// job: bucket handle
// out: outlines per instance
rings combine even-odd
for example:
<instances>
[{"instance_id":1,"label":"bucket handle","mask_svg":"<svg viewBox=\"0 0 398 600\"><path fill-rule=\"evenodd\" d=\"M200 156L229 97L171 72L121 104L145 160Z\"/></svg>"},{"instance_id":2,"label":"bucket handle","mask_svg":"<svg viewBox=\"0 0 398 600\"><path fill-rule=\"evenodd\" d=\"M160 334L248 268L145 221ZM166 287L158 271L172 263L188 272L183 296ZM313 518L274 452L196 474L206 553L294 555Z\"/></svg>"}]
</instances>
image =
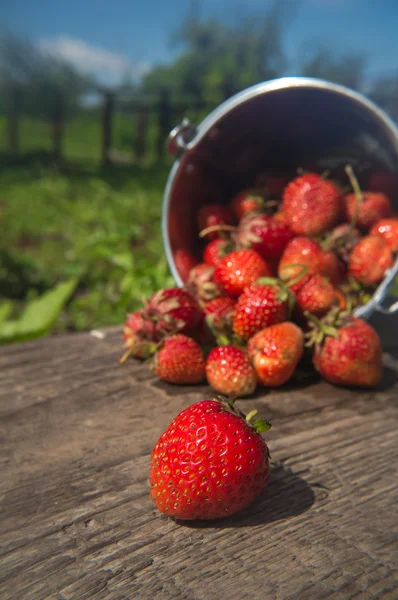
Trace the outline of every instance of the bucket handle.
<instances>
[{"instance_id":1,"label":"bucket handle","mask_svg":"<svg viewBox=\"0 0 398 600\"><path fill-rule=\"evenodd\" d=\"M168 137L167 148L169 153L175 156L179 155L187 150L188 145L196 135L197 129L190 121L188 118L183 118L180 124L173 128Z\"/></svg>"}]
</instances>

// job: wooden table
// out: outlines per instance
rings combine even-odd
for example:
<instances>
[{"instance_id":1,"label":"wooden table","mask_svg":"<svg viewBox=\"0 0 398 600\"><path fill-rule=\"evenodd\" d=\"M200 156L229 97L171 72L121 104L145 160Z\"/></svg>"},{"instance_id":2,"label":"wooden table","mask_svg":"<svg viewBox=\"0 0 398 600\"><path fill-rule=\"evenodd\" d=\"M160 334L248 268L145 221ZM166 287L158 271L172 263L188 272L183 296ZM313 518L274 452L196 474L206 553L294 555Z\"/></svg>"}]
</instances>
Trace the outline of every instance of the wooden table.
<instances>
[{"instance_id":1,"label":"wooden table","mask_svg":"<svg viewBox=\"0 0 398 600\"><path fill-rule=\"evenodd\" d=\"M147 480L151 449L164 428L182 408L211 394L208 387L174 387L158 382L147 367L132 360L123 369L115 362L120 353L120 330L106 330L104 340L87 334L58 337L1 348L0 356L1 382L1 476L0 599L20 600L102 600L216 600L295 599L398 599L397 426L398 320L383 317L376 323L383 335L386 367L384 381L377 391L349 391L320 382L297 389L285 389L242 401L240 407L254 407L274 424L267 436L273 460L272 480L264 495L249 509L234 518L205 525L182 525L160 515L149 500Z\"/></svg>"}]
</instances>

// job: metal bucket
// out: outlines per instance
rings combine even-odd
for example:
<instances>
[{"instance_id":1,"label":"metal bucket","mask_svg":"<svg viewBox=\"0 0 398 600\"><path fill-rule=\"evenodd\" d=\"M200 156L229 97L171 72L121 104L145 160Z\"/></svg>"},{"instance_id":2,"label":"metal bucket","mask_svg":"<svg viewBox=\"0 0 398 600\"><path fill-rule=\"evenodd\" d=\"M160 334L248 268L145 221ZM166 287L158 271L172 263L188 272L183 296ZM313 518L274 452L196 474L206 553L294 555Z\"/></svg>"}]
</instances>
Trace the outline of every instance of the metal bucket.
<instances>
[{"instance_id":1,"label":"metal bucket","mask_svg":"<svg viewBox=\"0 0 398 600\"><path fill-rule=\"evenodd\" d=\"M196 128L186 119L170 133L169 150L176 155L176 161L170 173L164 195L162 229L165 251L171 271L178 285L184 285L184 274L176 262L177 254L187 251L200 262L200 246L197 233L196 216L200 206L214 202L228 203L238 191L251 186L257 174L266 171L294 171L297 167L327 169L337 178L341 177L345 165L351 164L360 180L373 171L383 169L398 176L398 129L385 113L360 94L339 85L318 79L295 77L273 80L250 87L222 104ZM356 310L356 315L366 318L375 310L391 313L398 309L398 300L386 307L387 291L398 272L398 258L394 266L389 270L370 301ZM398 194L392 200L398 213Z\"/></svg>"}]
</instances>

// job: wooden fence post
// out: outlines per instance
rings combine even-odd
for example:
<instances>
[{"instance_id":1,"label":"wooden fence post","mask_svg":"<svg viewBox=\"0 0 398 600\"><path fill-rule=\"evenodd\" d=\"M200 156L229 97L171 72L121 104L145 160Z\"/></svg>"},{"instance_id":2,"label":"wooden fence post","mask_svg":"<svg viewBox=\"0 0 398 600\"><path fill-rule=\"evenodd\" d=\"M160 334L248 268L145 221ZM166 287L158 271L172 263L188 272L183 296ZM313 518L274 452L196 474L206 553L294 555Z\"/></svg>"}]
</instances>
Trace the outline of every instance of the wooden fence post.
<instances>
[{"instance_id":1,"label":"wooden fence post","mask_svg":"<svg viewBox=\"0 0 398 600\"><path fill-rule=\"evenodd\" d=\"M145 155L147 146L148 124L148 105L144 104L136 105L135 134L135 151L136 159L139 160Z\"/></svg>"},{"instance_id":2,"label":"wooden fence post","mask_svg":"<svg viewBox=\"0 0 398 600\"><path fill-rule=\"evenodd\" d=\"M11 83L7 90L6 99L6 146L8 154L12 156L17 155L19 147L19 136L18 117L20 94L18 88Z\"/></svg>"},{"instance_id":3,"label":"wooden fence post","mask_svg":"<svg viewBox=\"0 0 398 600\"><path fill-rule=\"evenodd\" d=\"M104 102L102 116L102 164L106 166L111 164L111 160L110 153L112 141L112 120L114 105L114 94L111 92L105 92L104 95Z\"/></svg>"},{"instance_id":4,"label":"wooden fence post","mask_svg":"<svg viewBox=\"0 0 398 600\"><path fill-rule=\"evenodd\" d=\"M158 160L161 160L164 155L166 144L166 140L169 133L171 129L171 111L169 93L167 89L161 90L158 104L157 108L158 114L158 129L157 148L156 146Z\"/></svg>"},{"instance_id":5,"label":"wooden fence post","mask_svg":"<svg viewBox=\"0 0 398 600\"><path fill-rule=\"evenodd\" d=\"M52 127L53 151L53 155L56 160L61 159L62 155L62 141L64 129L64 119L65 105L63 93L59 88L54 91L54 97Z\"/></svg>"}]
</instances>

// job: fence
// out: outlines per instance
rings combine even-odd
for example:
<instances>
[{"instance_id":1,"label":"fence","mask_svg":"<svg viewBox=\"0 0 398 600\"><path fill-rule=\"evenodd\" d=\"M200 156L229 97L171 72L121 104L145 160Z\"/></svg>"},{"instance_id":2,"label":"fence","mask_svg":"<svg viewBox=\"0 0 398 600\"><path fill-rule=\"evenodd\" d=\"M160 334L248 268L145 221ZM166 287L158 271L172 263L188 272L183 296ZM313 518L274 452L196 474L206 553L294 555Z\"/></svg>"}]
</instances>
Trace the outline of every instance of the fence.
<instances>
[{"instance_id":1,"label":"fence","mask_svg":"<svg viewBox=\"0 0 398 600\"><path fill-rule=\"evenodd\" d=\"M101 100L97 109L86 109L86 116L90 113L91 123L95 118L96 128L96 154L103 165L108 165L114 162L135 160L139 161L149 154L148 146L151 141L150 155L160 160L164 157L167 137L171 129L185 116L200 118L215 106L199 102L187 104L171 102L167 92L163 91L157 97L145 102L134 101L128 102L124 99L122 114L118 105L118 97L116 93L107 91L96 92L100 94ZM4 117L3 121L4 133L3 149L8 156L17 156L26 150L26 145L20 143L24 122L21 106L24 94L30 94L29 89L11 87L7 91L3 104ZM48 137L46 148L56 160L61 160L65 155L64 148L71 122L68 117L66 100L63 92L57 91L52 94L51 110L42 122ZM127 140L121 144L117 142L115 132L117 119L123 115L123 125ZM34 149L38 134L32 133L28 145L30 150ZM124 148L119 150L118 145Z\"/></svg>"}]
</instances>

